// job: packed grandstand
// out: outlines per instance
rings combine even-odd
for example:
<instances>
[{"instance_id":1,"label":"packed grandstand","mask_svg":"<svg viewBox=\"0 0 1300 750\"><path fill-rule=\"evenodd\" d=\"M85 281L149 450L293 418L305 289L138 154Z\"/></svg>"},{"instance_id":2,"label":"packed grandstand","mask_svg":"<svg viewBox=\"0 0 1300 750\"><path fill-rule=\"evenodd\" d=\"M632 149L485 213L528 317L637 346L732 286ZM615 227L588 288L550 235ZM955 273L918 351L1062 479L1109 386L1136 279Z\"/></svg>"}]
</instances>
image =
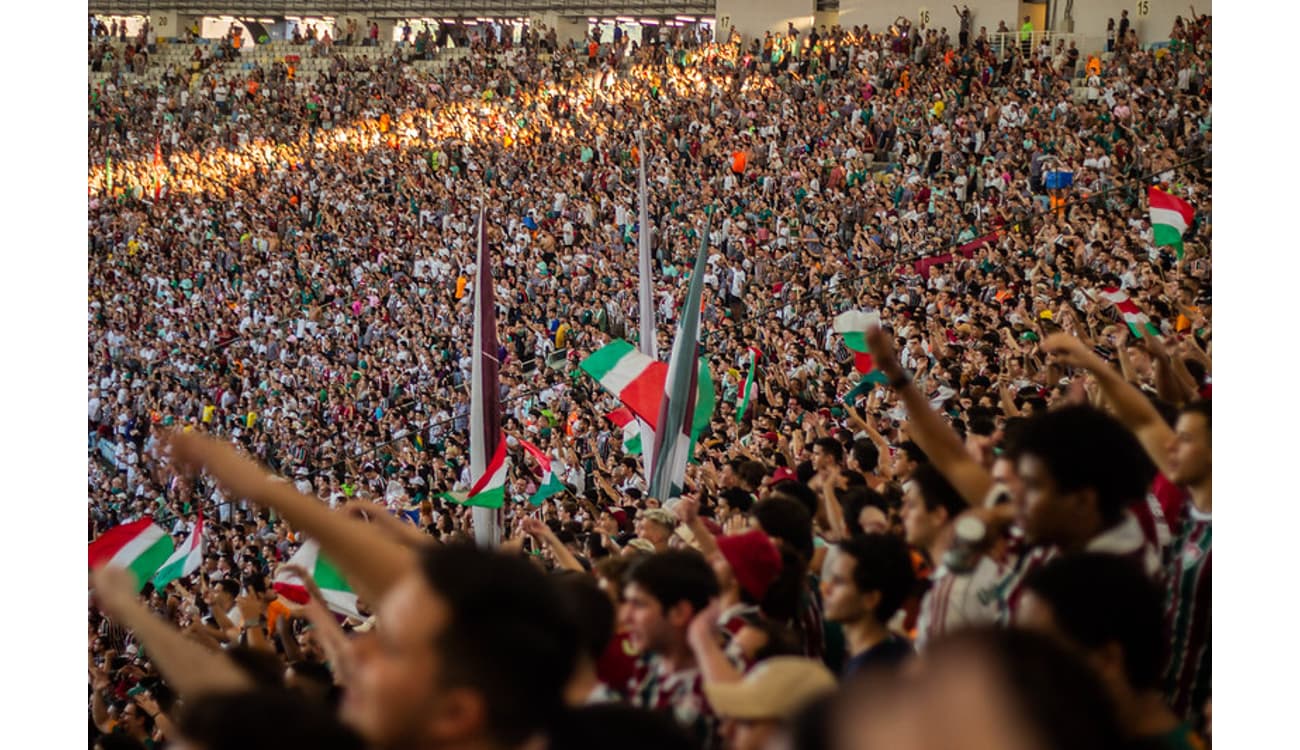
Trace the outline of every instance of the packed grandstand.
<instances>
[{"instance_id":1,"label":"packed grandstand","mask_svg":"<svg viewBox=\"0 0 1300 750\"><path fill-rule=\"evenodd\" d=\"M90 746L101 748L424 747L869 748L1201 748L1210 737L1211 409L1211 17L1190 15L1154 45L1122 31L1097 50L1062 37L991 34L955 8L949 27L811 28L747 39L680 24L640 42L623 33L566 44L546 27L406 27L393 42L351 25L300 29L283 41L157 35L91 19L88 43L88 418Z\"/></svg>"}]
</instances>

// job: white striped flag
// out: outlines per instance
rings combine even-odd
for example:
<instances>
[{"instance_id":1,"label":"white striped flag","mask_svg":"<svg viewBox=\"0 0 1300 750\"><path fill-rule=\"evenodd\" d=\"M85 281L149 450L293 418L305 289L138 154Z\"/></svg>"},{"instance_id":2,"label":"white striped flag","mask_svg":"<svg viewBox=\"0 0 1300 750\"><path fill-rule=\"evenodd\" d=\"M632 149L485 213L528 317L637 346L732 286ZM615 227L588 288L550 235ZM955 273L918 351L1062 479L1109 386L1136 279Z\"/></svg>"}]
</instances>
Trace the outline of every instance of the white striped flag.
<instances>
[{"instance_id":1,"label":"white striped flag","mask_svg":"<svg viewBox=\"0 0 1300 750\"><path fill-rule=\"evenodd\" d=\"M649 496L665 501L680 494L699 419L695 412L698 384L708 382L710 387L707 401L712 402L711 381L708 377L700 378L700 368L708 366L698 358L699 342L699 321L711 218L711 213L706 213L706 221L683 309L682 321L675 338L656 425ZM703 419L707 425L709 414Z\"/></svg>"},{"instance_id":2,"label":"white striped flag","mask_svg":"<svg viewBox=\"0 0 1300 750\"><path fill-rule=\"evenodd\" d=\"M552 466L552 460L547 454L529 441L519 438L518 442L537 462L543 473L538 489L528 499L529 503L535 506L540 506L545 499L551 496L565 491L565 486L555 475Z\"/></svg>"},{"instance_id":3,"label":"white striped flag","mask_svg":"<svg viewBox=\"0 0 1300 750\"><path fill-rule=\"evenodd\" d=\"M638 131L639 182L639 208L638 257L639 285L638 290L639 318L639 351L654 360L658 359L651 253L651 232L648 209L648 195L645 168L645 151L643 134ZM653 462L654 433L652 425L654 420L638 419L641 434L646 437L642 442L645 458L644 465L647 487L651 479L650 473Z\"/></svg>"},{"instance_id":4,"label":"white striped flag","mask_svg":"<svg viewBox=\"0 0 1300 750\"><path fill-rule=\"evenodd\" d=\"M642 422L635 417L628 407L621 407L605 415L622 429L623 439L623 450L626 455L637 455L643 453L643 435L641 427Z\"/></svg>"},{"instance_id":5,"label":"white striped flag","mask_svg":"<svg viewBox=\"0 0 1300 750\"><path fill-rule=\"evenodd\" d=\"M204 524L202 514L200 513L193 529L184 543L162 564L153 577L154 588L161 591L174 580L188 576L197 571L202 562L204 548L203 537Z\"/></svg>"},{"instance_id":6,"label":"white striped flag","mask_svg":"<svg viewBox=\"0 0 1300 750\"><path fill-rule=\"evenodd\" d=\"M1183 257L1184 251L1182 237L1194 219L1195 209L1185 201L1161 190L1154 186L1150 186L1148 192L1150 222L1152 226L1154 243L1157 247L1164 246L1174 247L1179 258Z\"/></svg>"},{"instance_id":7,"label":"white striped flag","mask_svg":"<svg viewBox=\"0 0 1300 750\"><path fill-rule=\"evenodd\" d=\"M308 539L285 564L299 566L309 573L320 591L325 604L331 611L361 620L366 619L357 609L358 598L342 574L321 552L318 543ZM307 588L298 576L282 568L273 578L273 588L281 597L300 605L309 603L310 595Z\"/></svg>"},{"instance_id":8,"label":"white striped flag","mask_svg":"<svg viewBox=\"0 0 1300 750\"><path fill-rule=\"evenodd\" d=\"M174 542L149 516L136 521L118 526L107 531L88 545L89 569L96 569L106 565L126 569L135 575L140 590L152 578L154 574L173 552Z\"/></svg>"},{"instance_id":9,"label":"white striped flag","mask_svg":"<svg viewBox=\"0 0 1300 750\"><path fill-rule=\"evenodd\" d=\"M1150 322L1148 317L1129 297L1126 293L1116 287L1105 287L1101 293L1102 297L1114 304L1135 338L1140 338L1146 335L1160 335L1160 331Z\"/></svg>"},{"instance_id":10,"label":"white striped flag","mask_svg":"<svg viewBox=\"0 0 1300 750\"><path fill-rule=\"evenodd\" d=\"M505 437L501 429L500 385L494 290L487 244L484 208L479 213L474 298L474 322L471 383L470 436L470 474L473 479L467 503L474 506L473 517L476 541L482 547L496 547L501 541L501 507L504 502L505 483L508 461L506 457Z\"/></svg>"}]
</instances>

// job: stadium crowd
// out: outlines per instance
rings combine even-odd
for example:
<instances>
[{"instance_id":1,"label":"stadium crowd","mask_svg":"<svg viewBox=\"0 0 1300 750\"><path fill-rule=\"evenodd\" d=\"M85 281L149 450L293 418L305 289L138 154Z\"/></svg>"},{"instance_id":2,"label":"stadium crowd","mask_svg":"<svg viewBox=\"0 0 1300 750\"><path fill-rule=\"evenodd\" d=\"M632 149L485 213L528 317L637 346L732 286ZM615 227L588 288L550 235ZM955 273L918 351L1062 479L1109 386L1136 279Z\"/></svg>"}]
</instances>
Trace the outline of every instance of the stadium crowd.
<instances>
[{"instance_id":1,"label":"stadium crowd","mask_svg":"<svg viewBox=\"0 0 1300 750\"><path fill-rule=\"evenodd\" d=\"M965 15L959 38L920 28L563 46L544 34L475 49L441 68L416 67L428 37L370 58L335 55L315 78L289 60L247 70L225 44L143 85L153 41L143 31L116 71L88 92L88 537L149 516L180 544L203 521L200 570L157 591L124 571L92 571L89 617L91 747L1203 747L1210 735L1211 18L1179 19L1171 45L998 49ZM653 236L658 352L671 351L696 249L708 239L700 349L719 388L680 498L648 498L639 456L607 415L621 405L576 365L617 338L637 342L637 238ZM505 540L496 552L465 544L473 538L472 511L443 494L467 489L475 219L484 209L499 321L501 398L512 463L503 517ZM277 595L276 579L306 539L314 540L360 599L347 617L328 609L324 583L298 567L306 604ZM1180 247L1156 246L1146 200L1151 185L1196 208ZM865 381L832 324L851 310L879 313L867 338L879 377ZM566 490L533 505L543 474L521 439L546 452ZM90 65L119 66L120 45L93 38ZM649 227L638 223L638 162L645 157ZM741 417L752 356L757 384Z\"/></svg>"}]
</instances>

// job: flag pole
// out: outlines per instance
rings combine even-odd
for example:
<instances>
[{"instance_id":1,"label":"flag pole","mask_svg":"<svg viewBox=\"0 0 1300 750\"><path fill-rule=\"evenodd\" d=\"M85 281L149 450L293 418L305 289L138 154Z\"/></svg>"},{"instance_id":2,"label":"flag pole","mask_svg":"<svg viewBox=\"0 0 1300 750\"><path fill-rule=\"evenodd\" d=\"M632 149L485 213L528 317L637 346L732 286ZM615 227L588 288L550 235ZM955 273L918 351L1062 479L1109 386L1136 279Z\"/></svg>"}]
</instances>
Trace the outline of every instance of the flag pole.
<instances>
[{"instance_id":1,"label":"flag pole","mask_svg":"<svg viewBox=\"0 0 1300 750\"><path fill-rule=\"evenodd\" d=\"M478 222L474 301L474 335L472 356L470 428L470 474L476 483L484 474L501 438L501 414L497 341L495 325L494 294L486 238L486 199L480 207ZM480 547L495 548L501 543L501 508L475 507L472 512L476 542Z\"/></svg>"},{"instance_id":2,"label":"flag pole","mask_svg":"<svg viewBox=\"0 0 1300 750\"><path fill-rule=\"evenodd\" d=\"M694 415L699 379L699 326L703 285L711 224L711 211L707 211L700 245L690 279L685 304L671 353L655 434L654 460L648 494L663 503L681 493L694 433Z\"/></svg>"},{"instance_id":3,"label":"flag pole","mask_svg":"<svg viewBox=\"0 0 1300 750\"><path fill-rule=\"evenodd\" d=\"M639 184L639 203L638 262L639 280L638 291L639 313L639 337L638 348L640 352L654 359L658 359L657 346L657 330L653 297L653 279L651 261L651 231L649 223L647 187L643 130L638 130ZM643 467L647 488L651 483L655 441L655 433L647 421L637 418L642 437L642 451Z\"/></svg>"}]
</instances>

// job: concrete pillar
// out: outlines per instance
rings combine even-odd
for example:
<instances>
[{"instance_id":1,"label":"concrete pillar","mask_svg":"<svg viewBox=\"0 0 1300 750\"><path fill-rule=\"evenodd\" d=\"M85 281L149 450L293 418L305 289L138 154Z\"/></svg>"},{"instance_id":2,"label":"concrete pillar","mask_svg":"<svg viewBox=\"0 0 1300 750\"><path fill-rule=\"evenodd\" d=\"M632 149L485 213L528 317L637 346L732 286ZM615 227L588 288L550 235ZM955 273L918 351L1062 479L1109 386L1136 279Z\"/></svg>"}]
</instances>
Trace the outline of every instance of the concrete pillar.
<instances>
[{"instance_id":1,"label":"concrete pillar","mask_svg":"<svg viewBox=\"0 0 1300 750\"><path fill-rule=\"evenodd\" d=\"M813 25L818 29L825 27L828 31L839 23L839 10L833 11L815 11Z\"/></svg>"},{"instance_id":2,"label":"concrete pillar","mask_svg":"<svg viewBox=\"0 0 1300 750\"><path fill-rule=\"evenodd\" d=\"M189 26L198 20L198 16L185 14L175 9L153 10L150 16L150 22L155 29L159 40L180 38L184 37Z\"/></svg>"},{"instance_id":3,"label":"concrete pillar","mask_svg":"<svg viewBox=\"0 0 1300 750\"><path fill-rule=\"evenodd\" d=\"M530 30L534 33L539 33L544 38L549 30L555 29L557 42L562 47L567 47L571 42L584 40L586 36L588 23L586 17L568 16L563 16L555 12L548 11L531 15L529 21Z\"/></svg>"},{"instance_id":4,"label":"concrete pillar","mask_svg":"<svg viewBox=\"0 0 1300 750\"><path fill-rule=\"evenodd\" d=\"M806 34L813 26L815 14L815 0L717 0L716 13L718 33L726 35L731 25L736 28L746 46L754 39L762 39L767 32L785 33L791 23L802 34Z\"/></svg>"}]
</instances>

